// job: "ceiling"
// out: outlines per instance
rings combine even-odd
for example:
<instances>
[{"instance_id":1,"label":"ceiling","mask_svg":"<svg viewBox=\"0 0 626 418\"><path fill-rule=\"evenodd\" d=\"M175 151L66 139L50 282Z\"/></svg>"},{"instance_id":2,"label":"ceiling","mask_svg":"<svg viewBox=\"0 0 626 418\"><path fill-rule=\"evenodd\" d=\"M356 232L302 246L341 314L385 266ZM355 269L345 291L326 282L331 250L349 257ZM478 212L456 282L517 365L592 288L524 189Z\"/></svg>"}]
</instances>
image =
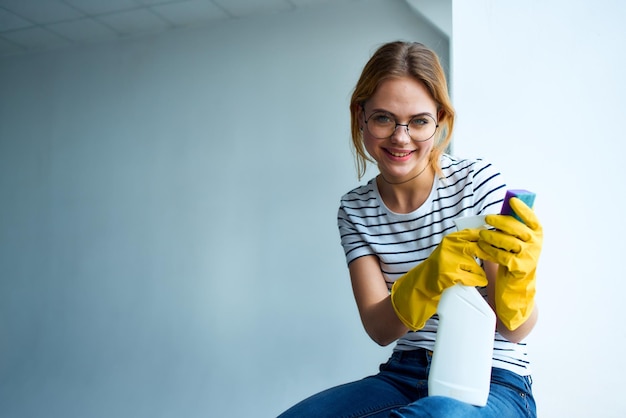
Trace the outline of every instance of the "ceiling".
<instances>
[{"instance_id":1,"label":"ceiling","mask_svg":"<svg viewBox=\"0 0 626 418\"><path fill-rule=\"evenodd\" d=\"M253 15L277 13L329 2L330 0L137 0L0 0L0 57L4 56L81 44L91 43L131 37L183 27L206 25L212 22L245 17Z\"/></svg>"},{"instance_id":2,"label":"ceiling","mask_svg":"<svg viewBox=\"0 0 626 418\"><path fill-rule=\"evenodd\" d=\"M292 11L299 8L310 7L338 0L0 0L0 57L65 47L75 45L103 42L123 38L129 38L183 27L209 25L214 22L247 17L257 15ZM446 28L441 26L441 16L447 13L441 4L449 4L451 0L407 0L408 5L428 18L446 34Z\"/></svg>"}]
</instances>

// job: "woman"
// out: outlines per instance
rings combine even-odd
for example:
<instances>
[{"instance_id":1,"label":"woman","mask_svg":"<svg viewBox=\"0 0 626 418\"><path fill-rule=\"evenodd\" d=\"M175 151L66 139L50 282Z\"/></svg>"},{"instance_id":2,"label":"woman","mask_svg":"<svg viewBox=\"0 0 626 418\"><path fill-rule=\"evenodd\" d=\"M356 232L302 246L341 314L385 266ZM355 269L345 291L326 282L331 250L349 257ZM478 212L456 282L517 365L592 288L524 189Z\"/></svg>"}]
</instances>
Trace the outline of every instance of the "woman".
<instances>
[{"instance_id":1,"label":"woman","mask_svg":"<svg viewBox=\"0 0 626 418\"><path fill-rule=\"evenodd\" d=\"M366 65L356 86L350 103L352 135L360 178L364 175L367 163L375 161L380 173L366 184L343 195L338 215L338 225L349 269L354 295L365 330L374 341L384 346L397 341L392 356L376 375L324 391L301 402L280 417L533 417L536 413L524 338L532 331L537 319L534 297L535 269L541 249L542 229L533 212L518 199L512 199L511 206L523 222L508 216L498 215L506 189L500 173L490 164L481 160L459 159L446 154L454 124L454 111L450 103L445 76L435 53L420 43L393 42L380 47ZM435 312L441 292L456 283L477 287L497 314L490 392L486 407L478 407L446 397L428 396L427 383L438 322ZM455 231L454 218L487 214L486 221L493 229Z\"/></svg>"}]
</instances>

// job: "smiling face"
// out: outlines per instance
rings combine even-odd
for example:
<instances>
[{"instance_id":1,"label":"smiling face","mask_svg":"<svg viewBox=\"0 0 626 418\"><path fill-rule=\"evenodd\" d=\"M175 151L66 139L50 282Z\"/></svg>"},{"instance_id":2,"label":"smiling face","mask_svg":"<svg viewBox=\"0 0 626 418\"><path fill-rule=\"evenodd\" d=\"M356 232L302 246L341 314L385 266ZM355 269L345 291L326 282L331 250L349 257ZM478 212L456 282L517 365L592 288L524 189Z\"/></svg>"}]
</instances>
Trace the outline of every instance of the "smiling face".
<instances>
[{"instance_id":1,"label":"smiling face","mask_svg":"<svg viewBox=\"0 0 626 418\"><path fill-rule=\"evenodd\" d=\"M373 136L364 120L369 120L371 116L380 112L388 115L400 124L408 124L419 116L428 116L437 121L437 105L424 85L415 79L407 77L388 79L380 83L375 92L367 101L360 112L359 119L362 124L363 132L363 143L367 152L376 162L381 173L385 179L395 183L399 183L416 175L427 166L434 141L432 137L424 141L419 142L412 139L405 128L398 125L392 135L387 138L379 139Z\"/></svg>"}]
</instances>

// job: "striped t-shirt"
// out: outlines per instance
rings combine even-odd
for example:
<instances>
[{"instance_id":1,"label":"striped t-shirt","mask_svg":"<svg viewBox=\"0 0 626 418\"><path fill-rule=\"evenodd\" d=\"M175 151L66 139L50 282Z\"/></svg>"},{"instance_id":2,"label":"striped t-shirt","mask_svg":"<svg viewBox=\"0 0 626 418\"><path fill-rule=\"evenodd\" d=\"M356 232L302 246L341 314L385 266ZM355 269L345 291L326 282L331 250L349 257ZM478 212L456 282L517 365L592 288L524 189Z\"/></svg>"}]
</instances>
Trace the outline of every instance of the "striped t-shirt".
<instances>
[{"instance_id":1,"label":"striped t-shirt","mask_svg":"<svg viewBox=\"0 0 626 418\"><path fill-rule=\"evenodd\" d=\"M416 211L406 214L394 213L386 207L380 196L375 179L349 192L342 197L338 215L338 225L342 243L348 264L359 257L373 255L378 257L383 275L389 289L396 280L422 261L426 259L447 234L455 231L454 219L465 216L491 214L499 212L507 188L499 172L490 164L482 160L459 159L445 154L440 159L443 177L436 177L429 197ZM493 366L510 370L521 375L530 375L526 343L511 343L496 332L494 339ZM433 351L438 321L436 314L428 320L424 328L414 332L409 332L398 340L394 350L399 351L411 350L420 347ZM480 293L486 298L486 288L479 288Z\"/></svg>"}]
</instances>

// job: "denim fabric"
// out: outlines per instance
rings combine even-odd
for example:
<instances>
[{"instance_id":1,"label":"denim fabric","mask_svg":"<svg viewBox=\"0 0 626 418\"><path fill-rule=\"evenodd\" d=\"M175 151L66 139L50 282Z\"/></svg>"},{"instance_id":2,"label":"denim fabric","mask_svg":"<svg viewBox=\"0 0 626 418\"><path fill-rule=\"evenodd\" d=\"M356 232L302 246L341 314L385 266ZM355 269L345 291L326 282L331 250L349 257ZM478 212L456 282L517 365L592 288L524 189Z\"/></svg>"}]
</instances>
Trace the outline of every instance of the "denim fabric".
<instances>
[{"instance_id":1,"label":"denim fabric","mask_svg":"<svg viewBox=\"0 0 626 418\"><path fill-rule=\"evenodd\" d=\"M326 390L300 402L279 416L279 418L314 418L348 418L367 417L371 418L392 417L429 417L536 418L536 407L531 388L531 377L524 377L503 369L492 368L490 393L486 407L478 407L449 398L436 396L427 397L428 374L432 357L431 353L422 349L413 351L394 353L388 362L380 366L380 372L376 375Z\"/></svg>"}]
</instances>

